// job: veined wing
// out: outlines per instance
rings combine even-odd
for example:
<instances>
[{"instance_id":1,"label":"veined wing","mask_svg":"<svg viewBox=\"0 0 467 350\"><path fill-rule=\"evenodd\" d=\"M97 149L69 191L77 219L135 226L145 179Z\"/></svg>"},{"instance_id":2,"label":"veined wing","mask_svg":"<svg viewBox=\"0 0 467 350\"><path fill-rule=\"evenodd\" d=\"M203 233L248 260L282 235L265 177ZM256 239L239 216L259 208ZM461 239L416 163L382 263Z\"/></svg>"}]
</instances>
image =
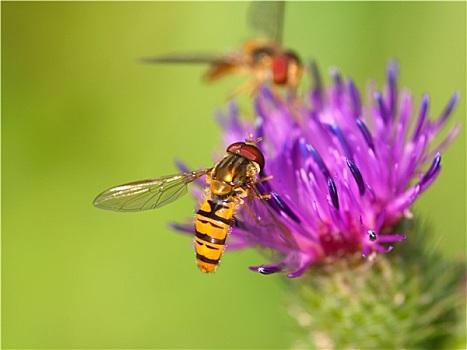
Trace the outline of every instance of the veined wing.
<instances>
[{"instance_id":1,"label":"veined wing","mask_svg":"<svg viewBox=\"0 0 467 350\"><path fill-rule=\"evenodd\" d=\"M247 17L247 23L251 29L263 36L267 39L273 40L280 44L282 40L283 21L285 5L284 1L253 1L250 6Z\"/></svg>"},{"instance_id":2,"label":"veined wing","mask_svg":"<svg viewBox=\"0 0 467 350\"><path fill-rule=\"evenodd\" d=\"M185 54L175 53L173 54L161 55L157 56L147 57L140 58L140 61L144 63L172 63L193 64L201 64L214 63L219 60L219 55L199 54Z\"/></svg>"},{"instance_id":3,"label":"veined wing","mask_svg":"<svg viewBox=\"0 0 467 350\"><path fill-rule=\"evenodd\" d=\"M145 180L133 182L111 188L103 192L96 197L93 203L96 207L107 210L126 212L134 212L155 209L170 203L176 200L187 192L187 185L202 176L207 174L211 169L204 169L186 173L166 176Z\"/></svg>"},{"instance_id":4,"label":"veined wing","mask_svg":"<svg viewBox=\"0 0 467 350\"><path fill-rule=\"evenodd\" d=\"M217 64L222 63L237 64L241 64L243 57L237 52L232 52L222 55L194 54L186 53L188 54L178 53L146 57L140 58L140 61L144 63L154 63L158 64L162 63L189 64Z\"/></svg>"}]
</instances>

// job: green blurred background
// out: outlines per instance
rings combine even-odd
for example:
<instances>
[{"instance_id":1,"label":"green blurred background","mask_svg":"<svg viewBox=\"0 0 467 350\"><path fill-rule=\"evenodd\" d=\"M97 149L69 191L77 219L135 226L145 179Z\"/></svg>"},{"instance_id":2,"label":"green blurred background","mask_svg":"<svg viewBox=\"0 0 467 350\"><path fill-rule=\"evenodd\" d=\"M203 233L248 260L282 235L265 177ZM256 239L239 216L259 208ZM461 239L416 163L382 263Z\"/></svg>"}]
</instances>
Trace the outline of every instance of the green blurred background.
<instances>
[{"instance_id":1,"label":"green blurred background","mask_svg":"<svg viewBox=\"0 0 467 350\"><path fill-rule=\"evenodd\" d=\"M94 196L104 189L123 182L174 173L173 159L180 158L197 168L211 164L211 154L219 143L219 131L212 114L216 107L225 108L225 97L242 79L232 78L213 85L201 84L202 66L148 66L135 61L141 56L178 52L220 52L237 47L252 34L244 22L249 3L183 2L148 2L24 3L2 2L2 344L4 348L286 348L293 339L293 323L284 308L282 276L263 276L248 271L246 266L264 261L254 252L226 253L219 273L204 276L197 271L189 238L169 231L167 221L181 221L193 215L194 203L189 196L160 211L126 215L98 210L91 205ZM294 2L287 4L284 29L284 44L297 50L306 59L316 57L325 77L329 68L336 65L345 76L351 75L361 89L370 77L382 85L387 58L398 57L401 69L400 86L409 86L418 100L424 91L431 95L431 118L438 116L454 91L460 91L462 99L453 119L463 122L465 114L466 39L465 34L465 3ZM439 245L448 257L465 255L465 130L443 155L443 171L433 187L417 202L416 211L431 222L439 236Z\"/></svg>"}]
</instances>

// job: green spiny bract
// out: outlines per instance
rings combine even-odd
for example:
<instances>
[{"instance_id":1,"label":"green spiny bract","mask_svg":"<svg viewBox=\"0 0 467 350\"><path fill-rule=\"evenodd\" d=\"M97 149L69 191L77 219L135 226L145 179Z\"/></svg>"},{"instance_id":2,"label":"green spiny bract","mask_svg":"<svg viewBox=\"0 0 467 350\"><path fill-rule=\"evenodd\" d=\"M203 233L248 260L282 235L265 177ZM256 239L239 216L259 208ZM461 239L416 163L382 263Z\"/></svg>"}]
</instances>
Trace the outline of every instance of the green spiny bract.
<instances>
[{"instance_id":1,"label":"green spiny bract","mask_svg":"<svg viewBox=\"0 0 467 350\"><path fill-rule=\"evenodd\" d=\"M295 337L294 348L341 349L465 349L465 295L466 271L465 262L452 262L438 253L431 242L432 234L428 234L427 227L418 226L403 244L398 245L397 250L385 255L379 254L372 259L363 259L359 256L345 260L340 258L326 265L315 266L299 279L295 280L288 300L290 313L297 321L301 330Z\"/></svg>"}]
</instances>

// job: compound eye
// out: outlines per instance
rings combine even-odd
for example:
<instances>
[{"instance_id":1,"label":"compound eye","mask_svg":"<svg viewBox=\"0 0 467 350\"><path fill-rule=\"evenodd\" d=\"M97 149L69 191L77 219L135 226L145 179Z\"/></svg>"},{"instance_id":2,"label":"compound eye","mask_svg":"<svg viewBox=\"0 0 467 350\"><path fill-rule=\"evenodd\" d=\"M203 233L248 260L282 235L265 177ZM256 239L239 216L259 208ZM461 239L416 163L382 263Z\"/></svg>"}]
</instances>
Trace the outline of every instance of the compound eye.
<instances>
[{"instance_id":1,"label":"compound eye","mask_svg":"<svg viewBox=\"0 0 467 350\"><path fill-rule=\"evenodd\" d=\"M227 148L227 152L238 154L242 156L251 161L255 162L259 165L260 169L263 169L265 164L264 156L260 149L254 145L241 142L236 143L232 144Z\"/></svg>"},{"instance_id":2,"label":"compound eye","mask_svg":"<svg viewBox=\"0 0 467 350\"><path fill-rule=\"evenodd\" d=\"M288 73L288 58L286 55L282 54L275 57L274 58L272 68L273 75L273 79L274 83L279 85L283 85L287 83Z\"/></svg>"},{"instance_id":3,"label":"compound eye","mask_svg":"<svg viewBox=\"0 0 467 350\"><path fill-rule=\"evenodd\" d=\"M251 145L246 144L246 145L241 148L240 154L251 161L255 162L259 165L260 169L264 169L265 161L264 156L260 149L258 147Z\"/></svg>"},{"instance_id":4,"label":"compound eye","mask_svg":"<svg viewBox=\"0 0 467 350\"><path fill-rule=\"evenodd\" d=\"M246 144L243 142L237 142L232 144L227 147L226 151L232 153L239 153L239 150Z\"/></svg>"},{"instance_id":5,"label":"compound eye","mask_svg":"<svg viewBox=\"0 0 467 350\"><path fill-rule=\"evenodd\" d=\"M292 51L286 51L274 57L273 66L272 65L273 77L274 83L278 85L284 85L288 83L292 73L293 74L293 70L301 69L300 68L302 64L298 56Z\"/></svg>"}]
</instances>

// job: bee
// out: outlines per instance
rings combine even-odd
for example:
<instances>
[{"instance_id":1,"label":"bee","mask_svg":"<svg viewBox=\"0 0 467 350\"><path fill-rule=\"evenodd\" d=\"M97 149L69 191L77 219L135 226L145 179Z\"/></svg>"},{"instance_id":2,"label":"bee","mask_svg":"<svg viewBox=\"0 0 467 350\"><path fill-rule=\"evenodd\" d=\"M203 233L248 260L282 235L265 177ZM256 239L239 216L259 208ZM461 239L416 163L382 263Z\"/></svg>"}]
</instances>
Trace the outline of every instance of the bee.
<instances>
[{"instance_id":1,"label":"bee","mask_svg":"<svg viewBox=\"0 0 467 350\"><path fill-rule=\"evenodd\" d=\"M258 1L251 4L248 21L251 28L262 33L262 37L246 41L239 50L228 52L222 55L190 55L176 54L142 58L143 63L194 63L209 64L209 68L205 74L205 79L209 82L215 81L226 76L236 73L246 74L251 78L236 89L233 94L237 94L244 91L256 92L261 85L266 83L275 86L284 87L290 91L294 91L298 84L304 69L302 62L295 51L283 48L281 43L284 2L280 1Z\"/></svg>"},{"instance_id":2,"label":"bee","mask_svg":"<svg viewBox=\"0 0 467 350\"><path fill-rule=\"evenodd\" d=\"M233 224L234 216L240 206L246 205L245 200L252 206L247 211L261 227L258 231L258 235L271 234L277 233L276 240L284 241L290 247L297 246L292 235L263 201L269 196L261 194L256 187L260 171L264 168L265 162L264 155L256 144L260 139L254 141L251 137L243 142L236 142L227 147L225 156L211 168L128 183L108 189L97 196L93 202L97 208L120 212L136 212L160 208L176 200L186 193L188 185L202 176L206 177L205 197L198 210L195 219L194 239L197 265L202 272L211 272L215 271L219 263L225 247L227 237ZM251 235L251 241L260 240L265 237Z\"/></svg>"}]
</instances>

